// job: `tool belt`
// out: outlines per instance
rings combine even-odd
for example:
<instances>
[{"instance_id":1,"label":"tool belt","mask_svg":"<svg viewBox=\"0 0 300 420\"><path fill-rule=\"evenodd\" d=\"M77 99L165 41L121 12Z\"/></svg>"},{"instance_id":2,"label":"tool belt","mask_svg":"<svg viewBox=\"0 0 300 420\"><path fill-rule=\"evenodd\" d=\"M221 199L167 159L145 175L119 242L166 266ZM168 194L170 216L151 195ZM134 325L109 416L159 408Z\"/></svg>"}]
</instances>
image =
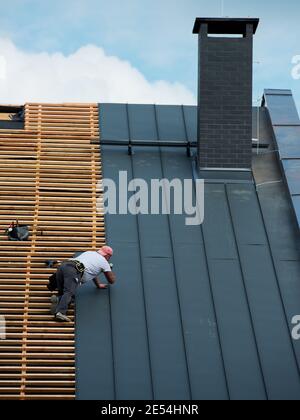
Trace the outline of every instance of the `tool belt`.
<instances>
[{"instance_id":1,"label":"tool belt","mask_svg":"<svg viewBox=\"0 0 300 420\"><path fill-rule=\"evenodd\" d=\"M74 264L77 271L82 275L84 274L85 268L84 264L79 261L75 260L69 260L70 262Z\"/></svg>"},{"instance_id":2,"label":"tool belt","mask_svg":"<svg viewBox=\"0 0 300 420\"><path fill-rule=\"evenodd\" d=\"M26 225L20 225L18 221L12 222L9 227L5 230L6 235L7 235L9 240L12 241L27 241L29 237L29 227Z\"/></svg>"},{"instance_id":3,"label":"tool belt","mask_svg":"<svg viewBox=\"0 0 300 420\"><path fill-rule=\"evenodd\" d=\"M57 283L56 272L49 277L49 281L47 286L48 290L52 292L57 290L58 286ZM82 279L85 270L85 266L80 262L76 260L68 260L67 263L72 263L72 265L74 265L78 273L80 274L80 275ZM81 283L83 282L79 281L80 284L83 284Z\"/></svg>"}]
</instances>

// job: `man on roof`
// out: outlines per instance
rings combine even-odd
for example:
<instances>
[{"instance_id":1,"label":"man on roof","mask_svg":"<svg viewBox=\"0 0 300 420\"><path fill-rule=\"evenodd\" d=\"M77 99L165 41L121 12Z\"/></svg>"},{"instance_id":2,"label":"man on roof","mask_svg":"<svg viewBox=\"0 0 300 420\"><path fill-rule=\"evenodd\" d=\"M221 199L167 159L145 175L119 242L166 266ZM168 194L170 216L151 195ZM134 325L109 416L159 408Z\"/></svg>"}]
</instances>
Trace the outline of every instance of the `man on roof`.
<instances>
[{"instance_id":1,"label":"man on roof","mask_svg":"<svg viewBox=\"0 0 300 420\"><path fill-rule=\"evenodd\" d=\"M97 251L88 251L81 254L75 258L63 262L56 272L56 280L58 292L58 296L52 296L53 309L52 310L56 320L62 322L68 322L72 321L67 316L67 312L70 304L75 295L77 287L87 282L92 280L98 289L106 289L109 285L101 283L99 276L103 272L109 284L114 284L116 280L116 276L112 271L112 264L108 263L113 254L113 249L107 245Z\"/></svg>"}]
</instances>

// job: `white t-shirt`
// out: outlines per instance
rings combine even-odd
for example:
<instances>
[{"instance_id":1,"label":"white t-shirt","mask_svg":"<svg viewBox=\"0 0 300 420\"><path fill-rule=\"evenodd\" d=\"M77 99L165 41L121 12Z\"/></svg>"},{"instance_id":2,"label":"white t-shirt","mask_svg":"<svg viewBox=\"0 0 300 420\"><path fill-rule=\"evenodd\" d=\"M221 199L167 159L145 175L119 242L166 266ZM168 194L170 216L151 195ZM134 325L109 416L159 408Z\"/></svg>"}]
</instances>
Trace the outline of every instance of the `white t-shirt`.
<instances>
[{"instance_id":1,"label":"white t-shirt","mask_svg":"<svg viewBox=\"0 0 300 420\"><path fill-rule=\"evenodd\" d=\"M81 262L85 267L85 271L82 280L83 283L92 280L99 275L102 271L106 272L110 272L111 268L107 260L101 255L95 251L88 251L75 258L76 260Z\"/></svg>"}]
</instances>

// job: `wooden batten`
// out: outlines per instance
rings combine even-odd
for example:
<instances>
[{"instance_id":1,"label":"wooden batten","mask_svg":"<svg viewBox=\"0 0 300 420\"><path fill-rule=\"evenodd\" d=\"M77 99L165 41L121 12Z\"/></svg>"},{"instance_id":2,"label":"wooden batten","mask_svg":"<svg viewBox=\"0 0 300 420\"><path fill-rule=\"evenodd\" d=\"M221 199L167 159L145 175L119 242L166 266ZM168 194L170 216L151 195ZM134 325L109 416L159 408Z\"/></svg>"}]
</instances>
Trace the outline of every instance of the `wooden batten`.
<instances>
[{"instance_id":1,"label":"wooden batten","mask_svg":"<svg viewBox=\"0 0 300 420\"><path fill-rule=\"evenodd\" d=\"M0 340L0 399L21 399L25 400L40 399L75 399L75 387L74 309L70 309L71 324L57 324L50 313L50 294L46 287L48 277L56 270L45 267L45 261L49 259L67 260L77 251L100 248L105 242L104 215L96 209L101 201L101 158L98 146L94 141L99 141L99 113L97 104L32 104L25 105L25 130L0 130L0 292L0 314L6 317L6 340ZM15 219L30 226L30 239L26 242L9 242L3 231Z\"/></svg>"}]
</instances>

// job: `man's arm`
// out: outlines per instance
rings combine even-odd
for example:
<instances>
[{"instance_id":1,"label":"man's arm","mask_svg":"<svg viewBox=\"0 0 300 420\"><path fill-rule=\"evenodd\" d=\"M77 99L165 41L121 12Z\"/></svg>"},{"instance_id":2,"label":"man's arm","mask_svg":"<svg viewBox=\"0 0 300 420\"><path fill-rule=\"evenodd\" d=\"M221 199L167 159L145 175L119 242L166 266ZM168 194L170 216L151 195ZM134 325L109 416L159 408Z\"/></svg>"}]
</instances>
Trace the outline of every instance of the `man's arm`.
<instances>
[{"instance_id":1,"label":"man's arm","mask_svg":"<svg viewBox=\"0 0 300 420\"><path fill-rule=\"evenodd\" d=\"M104 273L106 278L108 282L112 285L115 283L116 279L116 275L111 271L107 272Z\"/></svg>"},{"instance_id":2,"label":"man's arm","mask_svg":"<svg viewBox=\"0 0 300 420\"><path fill-rule=\"evenodd\" d=\"M116 278L115 274L111 271L107 272L104 272L106 278L109 283L109 284L113 285L115 283L116 279ZM93 279L94 283L98 289L105 289L109 286L106 284L102 284L99 278L100 277L97 277Z\"/></svg>"}]
</instances>

